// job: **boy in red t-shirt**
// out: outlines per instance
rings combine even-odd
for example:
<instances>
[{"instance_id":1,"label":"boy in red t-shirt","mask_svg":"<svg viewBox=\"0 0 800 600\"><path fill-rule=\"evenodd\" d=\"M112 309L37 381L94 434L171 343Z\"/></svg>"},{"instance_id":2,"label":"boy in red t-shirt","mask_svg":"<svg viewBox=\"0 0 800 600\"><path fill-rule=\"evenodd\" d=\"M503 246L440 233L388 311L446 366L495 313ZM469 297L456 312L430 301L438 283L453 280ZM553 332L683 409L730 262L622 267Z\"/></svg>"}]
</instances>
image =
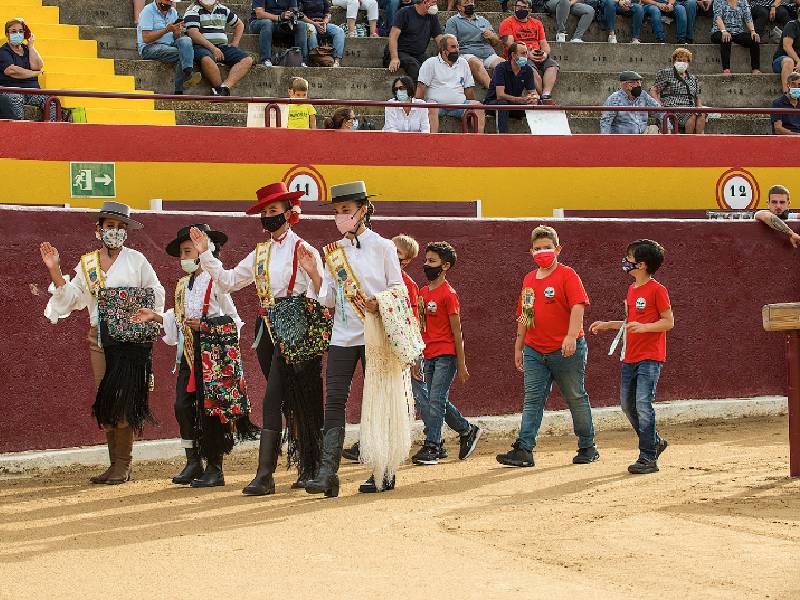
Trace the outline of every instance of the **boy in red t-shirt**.
<instances>
[{"instance_id":1,"label":"boy in red t-shirt","mask_svg":"<svg viewBox=\"0 0 800 600\"><path fill-rule=\"evenodd\" d=\"M457 373L460 384L466 382L470 378L466 366L460 318L460 307L457 294L446 280L447 273L455 266L457 257L455 250L447 241L428 243L426 250L426 259L423 269L430 284L420 290L422 336L425 343L423 368L425 386L421 386L417 400L424 425L425 440L422 448L412 458L412 463L420 465L436 465L441 457L443 423L460 433L460 444L459 459L464 460L473 453L482 432L480 428L468 422L449 400L449 390Z\"/></svg>"},{"instance_id":2,"label":"boy in red t-shirt","mask_svg":"<svg viewBox=\"0 0 800 600\"><path fill-rule=\"evenodd\" d=\"M538 268L525 276L517 308L517 335L515 345L515 364L518 370L524 373L524 401L520 431L511 451L497 456L497 462L509 466L534 467L533 451L543 415L545 403L555 381L571 412L574 432L578 438L578 453L573 459L574 464L588 464L600 458L595 445L591 408L584 384L587 348L583 330L584 311L589 299L579 277L574 270L557 262L561 249L557 233L552 227L541 225L533 230L531 253Z\"/></svg>"},{"instance_id":3,"label":"boy in red t-shirt","mask_svg":"<svg viewBox=\"0 0 800 600\"><path fill-rule=\"evenodd\" d=\"M666 288L652 277L663 263L665 251L661 245L652 240L644 239L631 242L621 267L636 280L629 287L625 304L626 321L594 322L589 329L594 334L606 330L620 330L610 350L612 354L621 339L622 343L621 359L623 363L621 373L620 405L638 435L640 455L636 462L627 468L631 474L650 474L658 471L657 459L669 444L657 434L653 403L661 371L666 359L666 332L674 328L674 317Z\"/></svg>"}]
</instances>

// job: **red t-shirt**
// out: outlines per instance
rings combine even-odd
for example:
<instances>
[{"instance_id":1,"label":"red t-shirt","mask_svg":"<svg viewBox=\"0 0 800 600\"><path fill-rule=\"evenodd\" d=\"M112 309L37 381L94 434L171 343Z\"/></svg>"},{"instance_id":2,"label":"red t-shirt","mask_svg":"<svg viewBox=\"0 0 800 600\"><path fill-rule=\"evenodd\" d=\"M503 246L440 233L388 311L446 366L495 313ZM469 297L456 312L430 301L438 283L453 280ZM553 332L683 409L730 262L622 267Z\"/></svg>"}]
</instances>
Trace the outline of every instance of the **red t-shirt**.
<instances>
[{"instance_id":1,"label":"red t-shirt","mask_svg":"<svg viewBox=\"0 0 800 600\"><path fill-rule=\"evenodd\" d=\"M529 49L540 49L540 42L545 39L545 31L542 22L536 18L530 17L524 22L517 20L513 15L501 21L498 33L501 39L507 36L511 36L515 42L525 43ZM508 58L507 48L504 52L504 58Z\"/></svg>"},{"instance_id":2,"label":"red t-shirt","mask_svg":"<svg viewBox=\"0 0 800 600\"><path fill-rule=\"evenodd\" d=\"M426 360L439 356L456 354L454 337L450 323L450 315L460 314L460 306L457 294L447 281L432 291L429 286L425 286L420 292L425 308L425 327L422 333L423 340L426 346L423 355Z\"/></svg>"},{"instance_id":3,"label":"red t-shirt","mask_svg":"<svg viewBox=\"0 0 800 600\"><path fill-rule=\"evenodd\" d=\"M404 271L402 271L402 277L405 285L406 285L408 293L410 305L415 317L419 320L419 305L418 307L419 290L418 286L412 278Z\"/></svg>"},{"instance_id":4,"label":"red t-shirt","mask_svg":"<svg viewBox=\"0 0 800 600\"><path fill-rule=\"evenodd\" d=\"M525 344L544 354L559 350L568 331L571 309L577 304L590 304L589 300L580 278L572 268L559 264L555 270L545 278L536 279L537 270L532 271L524 278L522 290L517 307L517 318L522 314L523 299L533 294L534 325L527 330L525 337ZM578 337L584 337L583 326Z\"/></svg>"},{"instance_id":5,"label":"red t-shirt","mask_svg":"<svg viewBox=\"0 0 800 600\"><path fill-rule=\"evenodd\" d=\"M628 322L653 323L660 320L662 312L668 311L671 307L667 289L656 280L652 279L638 288L633 283L629 288L626 301ZM645 360L666 362L666 331L661 332L635 333L627 332L626 337L625 363L635 363Z\"/></svg>"}]
</instances>

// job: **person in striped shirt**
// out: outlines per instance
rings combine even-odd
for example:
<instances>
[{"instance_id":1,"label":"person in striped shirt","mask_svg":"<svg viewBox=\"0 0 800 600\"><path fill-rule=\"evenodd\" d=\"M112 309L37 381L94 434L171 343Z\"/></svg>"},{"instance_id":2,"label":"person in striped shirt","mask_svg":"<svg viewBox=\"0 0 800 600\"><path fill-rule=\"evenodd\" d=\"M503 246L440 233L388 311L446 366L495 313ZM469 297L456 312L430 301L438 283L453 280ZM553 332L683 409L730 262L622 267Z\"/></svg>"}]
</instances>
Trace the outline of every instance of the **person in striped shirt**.
<instances>
[{"instance_id":1,"label":"person in striped shirt","mask_svg":"<svg viewBox=\"0 0 800 600\"><path fill-rule=\"evenodd\" d=\"M229 96L231 88L246 75L253 63L253 58L238 47L245 29L243 22L226 6L215 0L196 0L184 13L184 25L186 33L192 40L194 47L194 56L203 74L210 84L214 95ZM223 80L218 63L222 63L230 67L227 78ZM233 39L229 42L226 30L227 25L233 26Z\"/></svg>"}]
</instances>

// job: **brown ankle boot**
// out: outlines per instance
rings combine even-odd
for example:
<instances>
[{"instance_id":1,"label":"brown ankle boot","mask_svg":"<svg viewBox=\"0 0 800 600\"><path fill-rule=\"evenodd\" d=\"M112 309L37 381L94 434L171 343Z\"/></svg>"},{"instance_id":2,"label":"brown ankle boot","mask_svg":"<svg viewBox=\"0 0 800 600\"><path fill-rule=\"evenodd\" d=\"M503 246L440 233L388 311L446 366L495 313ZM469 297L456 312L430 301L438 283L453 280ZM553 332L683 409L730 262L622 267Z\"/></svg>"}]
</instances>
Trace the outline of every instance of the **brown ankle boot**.
<instances>
[{"instance_id":1,"label":"brown ankle boot","mask_svg":"<svg viewBox=\"0 0 800 600\"><path fill-rule=\"evenodd\" d=\"M90 477L89 481L94 484L104 484L114 467L115 459L115 435L116 429L111 429L106 431L105 432L107 441L110 466L102 474Z\"/></svg>"},{"instance_id":2,"label":"brown ankle boot","mask_svg":"<svg viewBox=\"0 0 800 600\"><path fill-rule=\"evenodd\" d=\"M130 427L116 428L115 441L115 463L104 484L117 485L127 482L130 478L130 470L132 459L132 452L134 437L134 430Z\"/></svg>"}]
</instances>

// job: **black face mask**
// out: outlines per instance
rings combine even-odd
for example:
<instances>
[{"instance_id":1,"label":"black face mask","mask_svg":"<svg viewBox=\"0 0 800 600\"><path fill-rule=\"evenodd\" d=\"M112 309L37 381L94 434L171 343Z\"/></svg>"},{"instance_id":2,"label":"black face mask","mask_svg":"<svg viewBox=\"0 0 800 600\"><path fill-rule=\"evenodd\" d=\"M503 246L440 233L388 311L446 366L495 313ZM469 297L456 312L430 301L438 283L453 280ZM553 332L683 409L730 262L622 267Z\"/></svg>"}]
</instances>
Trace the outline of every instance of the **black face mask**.
<instances>
[{"instance_id":1,"label":"black face mask","mask_svg":"<svg viewBox=\"0 0 800 600\"><path fill-rule=\"evenodd\" d=\"M523 20L527 18L529 13L530 12L526 9L519 9L515 10L515 15L518 20Z\"/></svg>"},{"instance_id":2,"label":"black face mask","mask_svg":"<svg viewBox=\"0 0 800 600\"><path fill-rule=\"evenodd\" d=\"M464 8L464 12L467 16L471 16L475 14L475 5L466 5Z\"/></svg>"},{"instance_id":3,"label":"black face mask","mask_svg":"<svg viewBox=\"0 0 800 600\"><path fill-rule=\"evenodd\" d=\"M280 214L271 216L262 216L261 221L262 227L269 232L272 233L276 231L282 227L286 222L286 216L284 212Z\"/></svg>"},{"instance_id":4,"label":"black face mask","mask_svg":"<svg viewBox=\"0 0 800 600\"><path fill-rule=\"evenodd\" d=\"M432 282L437 279L443 270L441 266L435 267L424 265L423 270L428 281Z\"/></svg>"},{"instance_id":5,"label":"black face mask","mask_svg":"<svg viewBox=\"0 0 800 600\"><path fill-rule=\"evenodd\" d=\"M790 211L786 210L782 212L777 214L776 216L782 220L788 220L789 218L789 212Z\"/></svg>"},{"instance_id":6,"label":"black face mask","mask_svg":"<svg viewBox=\"0 0 800 600\"><path fill-rule=\"evenodd\" d=\"M167 12L171 7L171 5L163 3L158 3L157 5L160 11L163 12Z\"/></svg>"},{"instance_id":7,"label":"black face mask","mask_svg":"<svg viewBox=\"0 0 800 600\"><path fill-rule=\"evenodd\" d=\"M642 91L642 87L640 86L634 86L630 91L631 95L635 98L637 98L641 95Z\"/></svg>"},{"instance_id":8,"label":"black face mask","mask_svg":"<svg viewBox=\"0 0 800 600\"><path fill-rule=\"evenodd\" d=\"M448 61L451 63L455 63L458 59L459 57L459 53L457 52L448 52L446 56Z\"/></svg>"}]
</instances>

